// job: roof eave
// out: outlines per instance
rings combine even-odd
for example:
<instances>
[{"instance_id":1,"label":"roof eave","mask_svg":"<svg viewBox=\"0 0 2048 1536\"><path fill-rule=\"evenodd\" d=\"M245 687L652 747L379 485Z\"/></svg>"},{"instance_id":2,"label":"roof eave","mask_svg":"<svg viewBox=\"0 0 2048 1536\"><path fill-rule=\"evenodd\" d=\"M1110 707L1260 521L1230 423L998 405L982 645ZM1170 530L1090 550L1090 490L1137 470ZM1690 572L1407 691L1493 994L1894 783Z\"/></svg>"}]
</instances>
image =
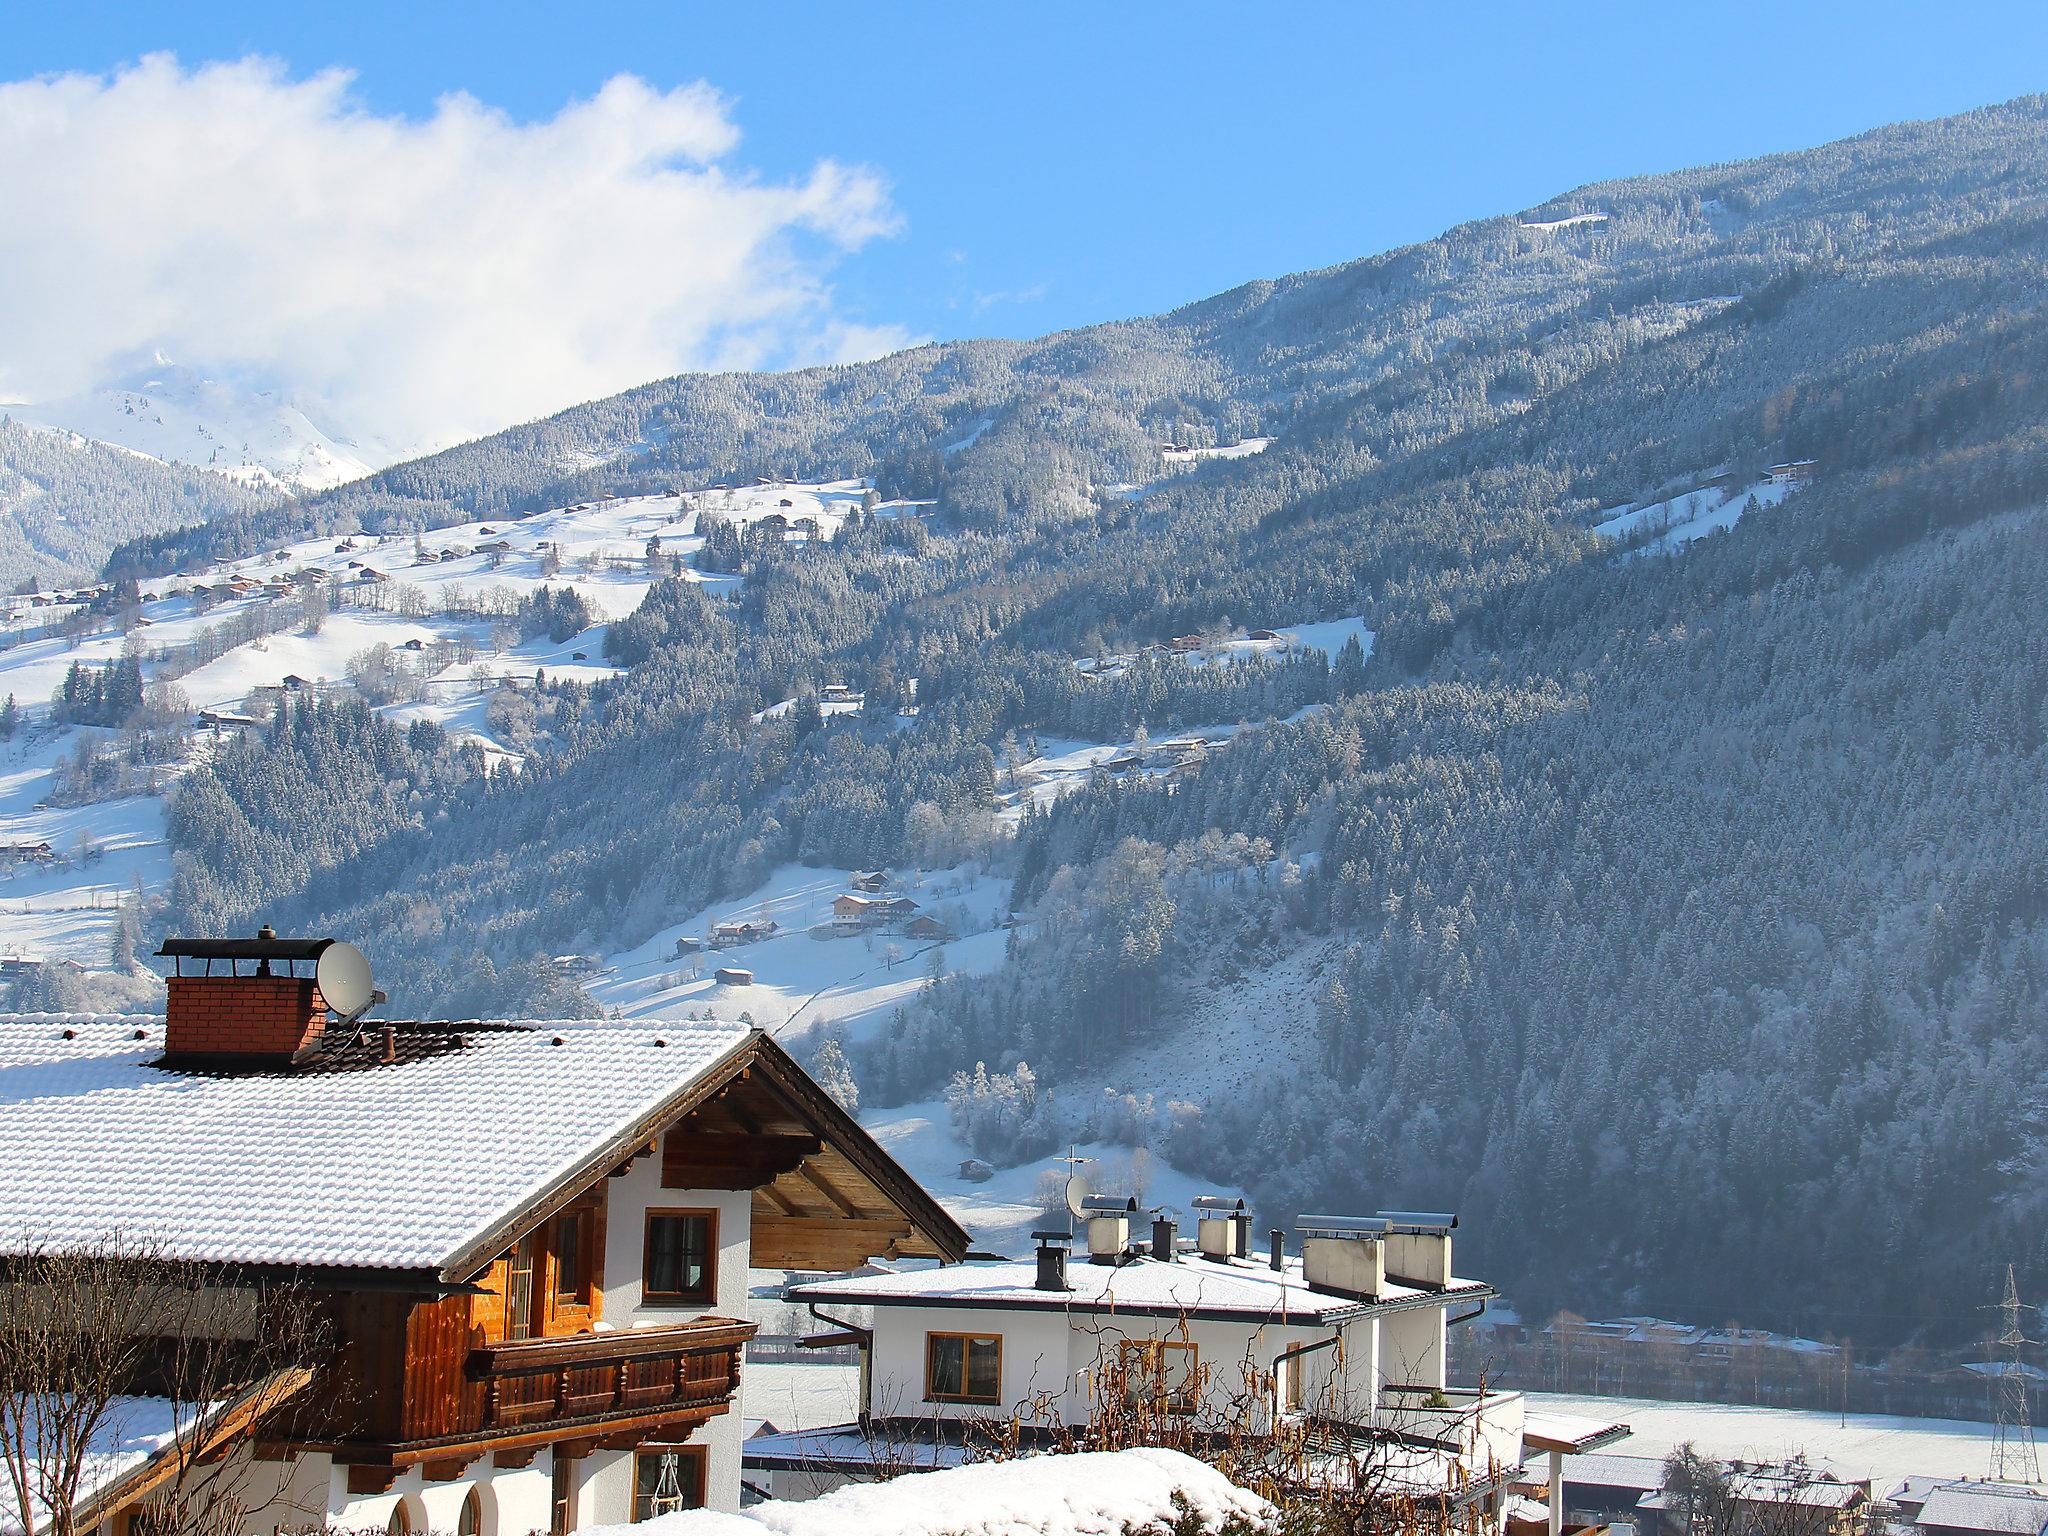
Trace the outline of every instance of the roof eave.
<instances>
[{"instance_id":1,"label":"roof eave","mask_svg":"<svg viewBox=\"0 0 2048 1536\"><path fill-rule=\"evenodd\" d=\"M442 1262L439 1279L451 1285L469 1282L524 1233L546 1219L686 1115L720 1093L751 1069L758 1069L818 1127L819 1133L883 1191L949 1263L961 1260L969 1247L969 1234L921 1186L764 1031L756 1029L738 1038L728 1052L674 1093L601 1144L569 1170L493 1222Z\"/></svg>"}]
</instances>

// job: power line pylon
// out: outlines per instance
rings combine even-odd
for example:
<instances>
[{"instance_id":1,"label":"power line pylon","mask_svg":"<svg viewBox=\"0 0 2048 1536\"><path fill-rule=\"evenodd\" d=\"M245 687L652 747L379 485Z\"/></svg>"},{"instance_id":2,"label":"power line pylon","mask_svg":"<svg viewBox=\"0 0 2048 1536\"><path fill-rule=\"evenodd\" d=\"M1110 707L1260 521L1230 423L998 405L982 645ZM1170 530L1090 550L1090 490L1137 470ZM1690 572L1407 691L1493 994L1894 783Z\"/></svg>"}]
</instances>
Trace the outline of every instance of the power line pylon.
<instances>
[{"instance_id":1,"label":"power line pylon","mask_svg":"<svg viewBox=\"0 0 2048 1536\"><path fill-rule=\"evenodd\" d=\"M2014 1267L2009 1264L2003 1301L1998 1307L2003 1319L1998 1341L2002 1358L1993 1364L1997 1370L1995 1428L1989 1475L1993 1480L2033 1484L2041 1481L2039 1458L2031 1426L2028 1397L2028 1375L2020 1352L2031 1341L2026 1338L2020 1322L2021 1309Z\"/></svg>"}]
</instances>

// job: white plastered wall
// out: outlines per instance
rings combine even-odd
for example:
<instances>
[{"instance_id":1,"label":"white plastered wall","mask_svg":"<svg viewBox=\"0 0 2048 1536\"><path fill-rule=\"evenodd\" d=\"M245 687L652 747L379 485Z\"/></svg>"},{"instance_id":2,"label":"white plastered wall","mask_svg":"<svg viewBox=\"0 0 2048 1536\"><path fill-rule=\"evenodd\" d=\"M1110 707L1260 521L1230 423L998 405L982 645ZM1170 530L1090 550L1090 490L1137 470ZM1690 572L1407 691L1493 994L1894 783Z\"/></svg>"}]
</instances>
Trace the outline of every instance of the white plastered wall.
<instances>
[{"instance_id":1,"label":"white plastered wall","mask_svg":"<svg viewBox=\"0 0 2048 1536\"><path fill-rule=\"evenodd\" d=\"M752 1199L751 1191L665 1189L662 1184L660 1155L641 1157L620 1177L606 1181L607 1202L602 1327L660 1326L689 1321L708 1312L739 1319L746 1318ZM709 1307L641 1304L642 1251L646 1213L651 1208L713 1209L717 1212L719 1254L713 1302Z\"/></svg>"},{"instance_id":2,"label":"white plastered wall","mask_svg":"<svg viewBox=\"0 0 2048 1536\"><path fill-rule=\"evenodd\" d=\"M748 1312L752 1192L672 1189L662 1186L659 1154L640 1158L620 1177L608 1180L601 1328L659 1327L691 1321L708 1314L745 1320ZM713 1299L709 1306L647 1305L641 1299L642 1251L648 1209L709 1209L717 1211L718 1256ZM740 1400L693 1432L685 1443L707 1447L706 1505L719 1511L738 1512L744 1423ZM633 1452L599 1453L588 1458L584 1476L590 1494L578 1503L580 1525L623 1523L631 1518Z\"/></svg>"},{"instance_id":3,"label":"white plastered wall","mask_svg":"<svg viewBox=\"0 0 2048 1536\"><path fill-rule=\"evenodd\" d=\"M926 1402L924 1392L926 1337L932 1332L990 1334L1002 1336L1001 1407L1005 1409L1038 1396L1064 1394L1071 1384L1073 1347L1065 1312L1049 1310L999 1312L965 1307L876 1307L869 1411L880 1417L980 1418L992 1412L987 1405Z\"/></svg>"},{"instance_id":4,"label":"white plastered wall","mask_svg":"<svg viewBox=\"0 0 2048 1536\"><path fill-rule=\"evenodd\" d=\"M479 1494L480 1536L520 1536L548 1530L551 1516L552 1460L544 1449L524 1468L498 1468L488 1455L471 1461L455 1479L428 1481L419 1466L404 1470L385 1493L353 1495L347 1489L347 1467L336 1465L329 1469L327 1523L331 1531L383 1531L388 1527L394 1508L403 1501L414 1533L454 1533L458 1528L462 1506L472 1488ZM253 1532L269 1532L272 1524L252 1519L248 1528Z\"/></svg>"}]
</instances>

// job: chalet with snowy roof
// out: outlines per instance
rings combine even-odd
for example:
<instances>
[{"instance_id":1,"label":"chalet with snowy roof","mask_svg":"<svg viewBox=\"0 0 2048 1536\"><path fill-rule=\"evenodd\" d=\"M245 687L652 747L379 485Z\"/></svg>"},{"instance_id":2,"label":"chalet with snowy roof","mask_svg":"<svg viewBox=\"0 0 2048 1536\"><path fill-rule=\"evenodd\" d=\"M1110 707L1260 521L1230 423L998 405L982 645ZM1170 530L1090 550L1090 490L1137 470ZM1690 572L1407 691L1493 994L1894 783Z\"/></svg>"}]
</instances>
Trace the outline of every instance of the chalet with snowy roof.
<instances>
[{"instance_id":1,"label":"chalet with snowy roof","mask_svg":"<svg viewBox=\"0 0 2048 1536\"><path fill-rule=\"evenodd\" d=\"M1189 1244L1163 1214L1133 1243L1139 1209L1131 1197L1089 1196L1081 1204L1087 1254L1071 1256L1066 1233L1040 1233L1035 1257L803 1282L786 1293L826 1325L861 1341L863 1413L856 1423L749 1439L744 1463L781 1497L806 1497L908 1465L939 1468L969 1458L977 1436L1016 1419L1027 1439L1086 1428L1109 1402L1156 1421L1182 1420L1193 1433L1216 1432L1248 1403L1255 1432L1292 1425L1314 1455L1282 1476L1326 1477L1350 1489L1363 1463L1393 1493L1443 1501L1501 1530L1529 1492L1547 1494L1549 1531L1563 1530L1558 1460L1620 1440L1627 1426L1529 1415L1521 1394L1450 1387L1446 1361L1452 1329L1478 1316L1495 1291L1452 1270L1452 1215L1299 1218L1293 1254L1280 1231L1254 1256L1244 1201L1210 1196L1196 1201L1197 1237ZM872 1309L871 1327L846 1321L853 1308ZM1548 1478L1524 1463L1551 1456Z\"/></svg>"},{"instance_id":2,"label":"chalet with snowy roof","mask_svg":"<svg viewBox=\"0 0 2048 1536\"><path fill-rule=\"evenodd\" d=\"M2048 1530L2048 1493L2038 1486L2018 1483L1968 1480L1938 1481L1927 1487L1912 1490L1912 1481L1892 1499L1925 1536L2043 1536Z\"/></svg>"},{"instance_id":3,"label":"chalet with snowy roof","mask_svg":"<svg viewBox=\"0 0 2048 1536\"><path fill-rule=\"evenodd\" d=\"M205 1477L247 1476L242 1531L308 1528L500 1536L616 1524L695 1504L735 1510L740 1497L740 1393L749 1267L850 1270L873 1258L961 1259L967 1234L763 1032L731 1022L377 1022L367 968L349 946L264 933L251 940L168 940L169 998L164 1017L0 1016L0 1264L121 1244L166 1260L203 1265L227 1316L299 1294L331 1332L332 1346L294 1372L250 1384L181 1429L164 1420L168 1448L118 1465L81 1493L80 1530L121 1536L197 1464Z\"/></svg>"}]
</instances>

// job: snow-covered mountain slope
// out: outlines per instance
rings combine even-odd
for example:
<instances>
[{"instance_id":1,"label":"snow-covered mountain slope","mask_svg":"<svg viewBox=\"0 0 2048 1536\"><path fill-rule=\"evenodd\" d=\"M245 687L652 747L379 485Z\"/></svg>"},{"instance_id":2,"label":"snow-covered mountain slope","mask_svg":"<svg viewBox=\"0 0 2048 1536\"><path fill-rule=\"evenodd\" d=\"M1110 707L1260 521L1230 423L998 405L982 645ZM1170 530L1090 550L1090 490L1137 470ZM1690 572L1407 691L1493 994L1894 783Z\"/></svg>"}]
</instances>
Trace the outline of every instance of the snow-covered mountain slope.
<instances>
[{"instance_id":1,"label":"snow-covered mountain slope","mask_svg":"<svg viewBox=\"0 0 2048 1536\"><path fill-rule=\"evenodd\" d=\"M275 391L248 388L174 364L164 364L69 398L6 407L18 421L62 429L166 462L219 471L254 487L292 491L321 490L365 476L404 455L388 446L319 426L295 403Z\"/></svg>"}]
</instances>

